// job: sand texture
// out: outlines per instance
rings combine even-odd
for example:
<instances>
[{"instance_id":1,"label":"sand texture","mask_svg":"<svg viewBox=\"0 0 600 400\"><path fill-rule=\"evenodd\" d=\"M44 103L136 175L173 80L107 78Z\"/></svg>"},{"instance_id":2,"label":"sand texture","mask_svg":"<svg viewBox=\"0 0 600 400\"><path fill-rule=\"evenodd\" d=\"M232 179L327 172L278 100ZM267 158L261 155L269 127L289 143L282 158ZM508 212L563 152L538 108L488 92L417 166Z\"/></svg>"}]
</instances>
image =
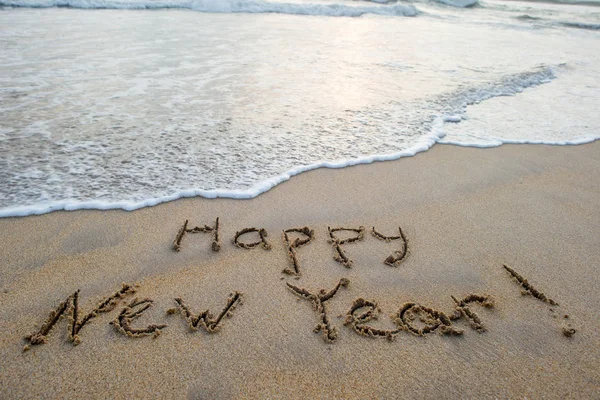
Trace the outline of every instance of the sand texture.
<instances>
[{"instance_id":1,"label":"sand texture","mask_svg":"<svg viewBox=\"0 0 600 400\"><path fill-rule=\"evenodd\" d=\"M488 150L439 145L412 158L335 170L320 169L298 176L253 200L185 199L133 212L115 211L56 212L40 216L0 219L0 398L578 398L600 398L600 142L572 147L509 145Z\"/></svg>"}]
</instances>

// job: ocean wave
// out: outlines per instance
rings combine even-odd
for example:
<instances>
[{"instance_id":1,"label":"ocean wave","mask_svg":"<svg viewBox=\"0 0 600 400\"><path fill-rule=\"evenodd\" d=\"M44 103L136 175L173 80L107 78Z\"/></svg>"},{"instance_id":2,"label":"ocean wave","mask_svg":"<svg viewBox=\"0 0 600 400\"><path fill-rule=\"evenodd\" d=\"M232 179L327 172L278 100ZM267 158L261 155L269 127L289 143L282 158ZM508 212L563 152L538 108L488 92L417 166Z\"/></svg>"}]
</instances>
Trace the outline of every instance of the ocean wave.
<instances>
[{"instance_id":1,"label":"ocean wave","mask_svg":"<svg viewBox=\"0 0 600 400\"><path fill-rule=\"evenodd\" d=\"M558 24L565 27L581 29L589 30L593 30L597 31L600 30L600 24L583 23L577 22L568 22L560 21Z\"/></svg>"},{"instance_id":2,"label":"ocean wave","mask_svg":"<svg viewBox=\"0 0 600 400\"><path fill-rule=\"evenodd\" d=\"M542 26L551 27L563 27L581 29L587 30L600 31L600 24L594 23L579 22L569 21L559 21L551 19L546 19L539 17L535 17L525 14L515 17L515 18L521 21L542 24Z\"/></svg>"},{"instance_id":3,"label":"ocean wave","mask_svg":"<svg viewBox=\"0 0 600 400\"><path fill-rule=\"evenodd\" d=\"M477 0L434 0L438 3L451 6L453 7L462 8L466 8L473 7L479 5L479 1Z\"/></svg>"},{"instance_id":4,"label":"ocean wave","mask_svg":"<svg viewBox=\"0 0 600 400\"><path fill-rule=\"evenodd\" d=\"M199 12L214 13L271 13L322 16L351 17L359 17L366 14L370 14L390 16L416 16L420 12L415 6L399 4L387 5L372 4L366 5L351 5L336 3L294 3L272 2L257 0L142 0L138 1L126 0L0 0L0 6L9 7L44 8L61 7L83 9L129 9L133 10L148 9L187 9Z\"/></svg>"},{"instance_id":5,"label":"ocean wave","mask_svg":"<svg viewBox=\"0 0 600 400\"><path fill-rule=\"evenodd\" d=\"M515 18L522 21L537 21L542 19L543 18L531 16L527 14L524 14L516 17Z\"/></svg>"},{"instance_id":6,"label":"ocean wave","mask_svg":"<svg viewBox=\"0 0 600 400\"><path fill-rule=\"evenodd\" d=\"M526 89L547 83L556 78L555 71L564 65L554 67L542 66L534 70L505 76L501 79L470 87L464 87L429 100L437 111L429 125L428 133L423 135L408 148L394 153L386 154L371 154L359 157L334 161L325 160L307 165L296 166L284 173L256 182L248 188L237 190L220 189L212 190L193 188L177 191L173 193L141 200L118 200L114 201L96 200L79 201L74 199L40 202L25 206L11 206L0 209L0 217L12 217L46 213L59 210L98 209L102 210L113 209L133 210L187 197L222 198L242 199L253 198L288 180L294 175L319 168L340 168L379 161L393 160L414 155L427 150L437 143L465 145L444 140L444 122L460 122L466 115L467 107L495 97L516 95ZM478 143L468 144L472 147L487 147L510 143L538 143L560 145L567 145L587 143L598 139L598 137L583 137L581 138L530 141L526 139L520 140L498 140L492 143Z\"/></svg>"}]
</instances>

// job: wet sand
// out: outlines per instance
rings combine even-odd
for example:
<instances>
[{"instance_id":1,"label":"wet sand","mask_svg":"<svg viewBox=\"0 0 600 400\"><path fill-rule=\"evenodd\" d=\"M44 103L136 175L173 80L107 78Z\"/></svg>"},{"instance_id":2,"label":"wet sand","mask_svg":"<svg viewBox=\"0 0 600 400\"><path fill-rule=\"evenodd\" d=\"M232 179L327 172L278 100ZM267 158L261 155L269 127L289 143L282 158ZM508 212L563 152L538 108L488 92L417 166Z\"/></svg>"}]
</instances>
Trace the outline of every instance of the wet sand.
<instances>
[{"instance_id":1,"label":"wet sand","mask_svg":"<svg viewBox=\"0 0 600 400\"><path fill-rule=\"evenodd\" d=\"M56 212L40 216L0 219L0 358L0 398L114 397L119 398L317 398L598 398L600 394L600 336L598 267L600 259L600 142L579 146L505 146L487 150L439 145L415 157L337 170L322 169L305 173L252 200L184 199L132 212L116 211ZM125 293L114 309L103 308L79 328L74 346L70 318L74 292L78 289L78 322L104 299L119 290L123 282L137 285L135 294ZM304 226L315 232L312 241L294 249L298 263L295 270L281 231ZM266 241L271 247L239 248L232 242L237 231L252 227L266 231L241 234L241 243ZM49 314L66 300L64 314L47 334L38 335ZM360 229L365 231L338 231L333 233L350 267L336 260L336 242L329 243L328 227ZM198 226L209 232L185 232L178 252L172 245L185 220L189 231ZM387 242L371 234L372 227L386 237L405 235L408 251L404 252L402 237ZM220 251L213 251L214 223L219 216ZM304 233L288 232L289 244L308 238ZM370 301L348 316L357 298ZM519 283L503 265L507 265L528 282ZM186 319L175 298L186 305L191 317ZM33 344L23 339L30 334L46 344ZM338 241L361 235L362 239L347 243ZM151 301L132 306L134 298ZM368 311L380 317L369 321Z\"/></svg>"}]
</instances>

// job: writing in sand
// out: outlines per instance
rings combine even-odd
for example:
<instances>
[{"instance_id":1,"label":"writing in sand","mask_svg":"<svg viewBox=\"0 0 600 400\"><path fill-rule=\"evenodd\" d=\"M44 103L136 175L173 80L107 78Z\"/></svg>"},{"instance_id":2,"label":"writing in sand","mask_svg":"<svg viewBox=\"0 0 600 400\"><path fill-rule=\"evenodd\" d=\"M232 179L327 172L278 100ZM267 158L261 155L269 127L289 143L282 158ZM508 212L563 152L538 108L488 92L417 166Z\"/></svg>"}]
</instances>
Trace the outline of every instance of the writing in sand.
<instances>
[{"instance_id":1,"label":"writing in sand","mask_svg":"<svg viewBox=\"0 0 600 400\"><path fill-rule=\"evenodd\" d=\"M493 309L495 304L492 295L471 293L464 295L451 297L452 311L447 313L410 301L403 304L389 317L395 329L381 329L368 324L377 319L381 311L376 301L358 298L350 304L343 323L349 332L372 338L382 338L392 341L402 333L420 336L434 334L461 336L465 331L457 326L457 321L462 320L474 331L480 333L486 332L486 327L478 309ZM90 322L114 310L124 301L122 308L110 323L118 333L130 338L157 337L169 326L165 323L156 323L139 327L134 321L155 304L152 299L134 297L139 285L123 283L121 288L103 299L91 311L83 312L80 308L80 291L76 290L52 310L39 329L25 337L25 351L29 350L31 345L40 345L47 342L54 327L64 318L68 321L68 339L74 346L82 343L82 331ZM326 343L335 343L339 335L339 328L332 323L327 306L328 302L333 301L338 291L349 288L350 280L343 278L324 289L310 290L285 281L290 293L311 303L315 311L318 322L313 331L320 334ZM174 306L165 312L169 315L181 315L192 331L202 330L210 334L218 333L227 319L233 316L238 306L243 304L243 294L237 291L229 294L221 311L215 315L209 310L197 312L180 297L173 298ZM300 248L309 244L315 239L315 231L306 226L290 228L282 231L282 239L287 252L289 264L282 272L299 280L302 270L297 255ZM365 226L347 228L343 227L327 228L327 239L333 248L333 259L347 268L352 268L353 261L346 253L345 246L365 239ZM409 242L401 227L398 232L388 236L371 227L370 232L372 237L387 242L398 242L396 250L382 257L382 262L391 267L398 267L409 256ZM190 228L187 219L178 231L172 244L173 251L180 252L187 234L204 233L211 234L211 251L218 252L222 249L219 218L211 226L207 225ZM243 249L261 248L269 252L272 248L267 231L263 228L249 227L236 232L232 239L233 245ZM521 287L521 294L531 296L536 300L546 303L554 313L559 304L534 287L528 280L509 266L503 265L508 277ZM562 332L566 337L570 337L577 331L569 324L562 326ZM563 318L568 319L568 315L564 313Z\"/></svg>"}]
</instances>

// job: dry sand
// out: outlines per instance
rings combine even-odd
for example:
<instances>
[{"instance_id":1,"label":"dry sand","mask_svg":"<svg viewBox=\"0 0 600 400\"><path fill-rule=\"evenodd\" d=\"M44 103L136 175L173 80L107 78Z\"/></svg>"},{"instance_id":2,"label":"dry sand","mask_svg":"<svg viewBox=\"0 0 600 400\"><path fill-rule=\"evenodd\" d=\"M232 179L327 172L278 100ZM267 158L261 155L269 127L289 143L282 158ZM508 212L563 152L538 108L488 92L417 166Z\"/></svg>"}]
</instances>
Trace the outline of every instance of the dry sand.
<instances>
[{"instance_id":1,"label":"dry sand","mask_svg":"<svg viewBox=\"0 0 600 400\"><path fill-rule=\"evenodd\" d=\"M600 258L600 142L574 147L508 146L487 150L438 145L417 157L338 170L317 170L299 176L251 201L185 199L133 212L115 211L58 212L26 218L0 219L0 397L193 398L600 398L600 291L598 269ZM488 331L479 334L464 318L452 322L452 328L465 330L462 336L443 335L440 328L422 337L400 329L395 341L361 336L343 322L354 300L361 297L378 302L381 318L362 324L390 331L399 328L390 317L409 301L452 315L454 308L453 296L460 300L471 293L494 296L495 308L470 305ZM140 283L136 297L154 299L153 305L130 324L135 328L167 323L159 337L130 338L108 325L135 296L126 297L114 310L94 317L79 331L80 345L74 346L68 339L68 318L61 319L47 337L47 343L24 352L25 336L36 333L50 312L80 288L79 314L88 313L104 297L118 290L122 282ZM220 332L191 331L181 314L166 315L178 296L197 314L208 308L217 315L233 291L241 291L243 303L220 323ZM312 332L321 319L309 301L296 296L285 283L305 288L312 293L332 288L344 277L350 282L325 303L327 314L338 335L334 343L327 343L321 333ZM281 272L291 265L281 235L283 229L305 226L315 229L315 240L297 250L301 276L297 279ZM350 269L334 260L334 249L328 241L327 227L367 227L364 240L341 246L354 262ZM172 242L185 219L193 226L212 225L220 217L221 251L211 251L211 234L185 234L180 252L173 251ZM235 232L246 227L266 228L272 249L239 249L231 243ZM385 258L401 247L398 240L386 243L369 234L371 226L390 236L401 226L408 239L410 254L397 268L383 264ZM503 267L507 263L560 307L521 293L522 288ZM414 328L441 323L433 317L411 320L404 318ZM563 336L563 327L578 330L572 337ZM250 233L242 238L250 242L259 236Z\"/></svg>"}]
</instances>

